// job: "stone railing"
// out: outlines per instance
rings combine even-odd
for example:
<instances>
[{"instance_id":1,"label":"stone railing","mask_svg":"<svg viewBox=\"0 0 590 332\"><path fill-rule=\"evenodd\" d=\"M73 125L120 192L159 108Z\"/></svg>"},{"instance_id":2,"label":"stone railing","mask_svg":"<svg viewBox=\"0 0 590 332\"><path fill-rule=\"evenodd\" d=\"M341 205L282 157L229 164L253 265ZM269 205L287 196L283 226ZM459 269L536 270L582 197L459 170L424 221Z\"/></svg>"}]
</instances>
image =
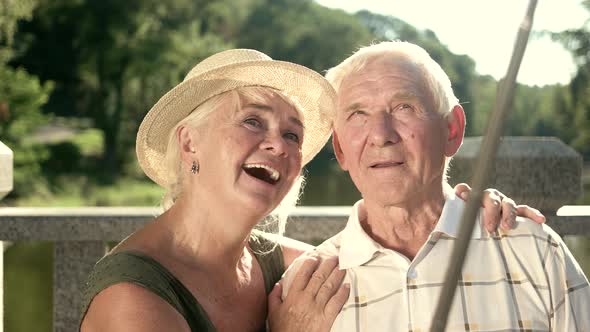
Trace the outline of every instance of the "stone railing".
<instances>
[{"instance_id":1,"label":"stone railing","mask_svg":"<svg viewBox=\"0 0 590 332\"><path fill-rule=\"evenodd\" d=\"M0 208L0 241L26 241L33 240L52 241L54 245L53 306L53 331L77 331L82 286L94 263L105 254L107 241L119 241L160 213L160 209L148 208ZM568 209L575 215L556 215L555 211L560 206L573 203L581 193L581 180L582 158L575 152L555 139L519 138L506 138L500 148L494 178L490 185L500 189L518 202L524 202L543 210L548 219L547 223L563 236L570 235L590 235L590 214L587 209ZM287 236L310 243L315 244L336 233L345 226L350 207L298 207L293 215L286 231ZM468 181L469 167L481 139L469 138L454 161L451 182Z\"/></svg>"}]
</instances>

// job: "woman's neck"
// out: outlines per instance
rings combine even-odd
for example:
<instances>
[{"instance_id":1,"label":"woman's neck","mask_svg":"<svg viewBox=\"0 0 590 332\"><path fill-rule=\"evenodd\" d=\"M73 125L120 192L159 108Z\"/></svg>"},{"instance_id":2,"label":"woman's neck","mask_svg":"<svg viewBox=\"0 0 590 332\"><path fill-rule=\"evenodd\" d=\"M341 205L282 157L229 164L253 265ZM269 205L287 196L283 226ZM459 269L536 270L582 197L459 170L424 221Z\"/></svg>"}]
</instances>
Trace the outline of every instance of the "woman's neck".
<instances>
[{"instance_id":1,"label":"woman's neck","mask_svg":"<svg viewBox=\"0 0 590 332\"><path fill-rule=\"evenodd\" d=\"M244 256L251 230L258 221L258 215L248 218L235 212L241 209L217 209L200 204L194 200L186 200L180 197L171 208L158 221L167 233L166 245L176 257L183 258L187 263L212 272L229 269L235 270Z\"/></svg>"}]
</instances>

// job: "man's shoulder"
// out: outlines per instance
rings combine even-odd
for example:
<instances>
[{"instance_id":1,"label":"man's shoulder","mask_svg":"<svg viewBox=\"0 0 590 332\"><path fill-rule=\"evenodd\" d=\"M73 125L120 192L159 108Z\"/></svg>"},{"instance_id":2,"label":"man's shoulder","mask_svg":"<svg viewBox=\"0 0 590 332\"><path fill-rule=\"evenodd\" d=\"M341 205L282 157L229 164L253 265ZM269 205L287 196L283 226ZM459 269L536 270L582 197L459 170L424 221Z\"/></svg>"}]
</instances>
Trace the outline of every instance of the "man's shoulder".
<instances>
[{"instance_id":1,"label":"man's shoulder","mask_svg":"<svg viewBox=\"0 0 590 332\"><path fill-rule=\"evenodd\" d=\"M339 254L341 246L341 242L342 236L343 231L341 231L325 241L316 247L313 251L314 251L321 256L335 256Z\"/></svg>"},{"instance_id":2,"label":"man's shoulder","mask_svg":"<svg viewBox=\"0 0 590 332\"><path fill-rule=\"evenodd\" d=\"M516 220L515 227L505 233L509 237L518 237L529 236L539 238L558 243L562 241L561 237L549 226L545 224L539 224L527 218L521 217L517 217Z\"/></svg>"},{"instance_id":3,"label":"man's shoulder","mask_svg":"<svg viewBox=\"0 0 590 332\"><path fill-rule=\"evenodd\" d=\"M312 249L307 251L296 259L290 267L285 273L293 272L289 270L297 270L293 267L298 267L305 258L311 256L316 256L322 258L326 258L336 256L338 256L340 252L341 242L341 237L342 231L332 237L326 240L316 247Z\"/></svg>"}]
</instances>

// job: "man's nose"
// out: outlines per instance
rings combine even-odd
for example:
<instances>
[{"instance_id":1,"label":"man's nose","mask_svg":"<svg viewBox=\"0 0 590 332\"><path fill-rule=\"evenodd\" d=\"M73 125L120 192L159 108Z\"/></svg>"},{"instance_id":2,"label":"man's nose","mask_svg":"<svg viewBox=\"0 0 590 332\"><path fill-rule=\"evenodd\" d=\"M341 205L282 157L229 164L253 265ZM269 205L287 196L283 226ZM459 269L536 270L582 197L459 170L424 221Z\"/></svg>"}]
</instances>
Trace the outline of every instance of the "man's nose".
<instances>
[{"instance_id":1,"label":"man's nose","mask_svg":"<svg viewBox=\"0 0 590 332\"><path fill-rule=\"evenodd\" d=\"M384 146L390 144L395 144L400 141L400 137L398 133L395 125L395 121L392 116L389 112L381 112L374 116L371 120L371 125L369 129L369 138L372 144L378 146Z\"/></svg>"},{"instance_id":2,"label":"man's nose","mask_svg":"<svg viewBox=\"0 0 590 332\"><path fill-rule=\"evenodd\" d=\"M260 146L260 148L267 151L276 156L284 157L288 157L287 147L287 143L280 133L268 133L263 141Z\"/></svg>"}]
</instances>

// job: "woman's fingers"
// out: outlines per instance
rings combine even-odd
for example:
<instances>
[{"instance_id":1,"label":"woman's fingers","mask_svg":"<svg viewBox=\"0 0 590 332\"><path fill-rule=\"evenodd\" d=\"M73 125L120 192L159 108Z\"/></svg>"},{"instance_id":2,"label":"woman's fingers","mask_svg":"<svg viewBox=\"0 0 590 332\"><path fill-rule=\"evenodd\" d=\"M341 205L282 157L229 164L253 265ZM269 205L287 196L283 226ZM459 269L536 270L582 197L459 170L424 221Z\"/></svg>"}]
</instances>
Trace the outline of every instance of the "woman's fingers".
<instances>
[{"instance_id":1,"label":"woman's fingers","mask_svg":"<svg viewBox=\"0 0 590 332\"><path fill-rule=\"evenodd\" d=\"M483 221L484 226L489 233L495 232L501 220L501 203L503 195L496 190L492 189L486 189L484 193L482 204L484 208L483 215L484 220Z\"/></svg>"},{"instance_id":2,"label":"woman's fingers","mask_svg":"<svg viewBox=\"0 0 590 332\"><path fill-rule=\"evenodd\" d=\"M276 283L271 292L268 296L268 312L273 312L278 309L278 308L282 302L281 298L282 290L282 286L280 283Z\"/></svg>"},{"instance_id":3,"label":"woman's fingers","mask_svg":"<svg viewBox=\"0 0 590 332\"><path fill-rule=\"evenodd\" d=\"M458 197L459 197L464 201L466 201L471 191L472 190L468 184L464 183L459 183L454 187L455 193Z\"/></svg>"},{"instance_id":4,"label":"woman's fingers","mask_svg":"<svg viewBox=\"0 0 590 332\"><path fill-rule=\"evenodd\" d=\"M306 290L315 298L322 287L332 287L332 281L330 277L334 269L337 269L338 261L338 256L333 257L325 258L320 263L315 272L312 274Z\"/></svg>"},{"instance_id":5,"label":"woman's fingers","mask_svg":"<svg viewBox=\"0 0 590 332\"><path fill-rule=\"evenodd\" d=\"M516 205L514 201L508 197L504 197L501 202L501 220L500 227L505 230L509 230L515 227L516 221Z\"/></svg>"},{"instance_id":6,"label":"woman's fingers","mask_svg":"<svg viewBox=\"0 0 590 332\"><path fill-rule=\"evenodd\" d=\"M327 304L326 304L324 312L328 320L333 321L339 313L346 302L349 296L350 292L350 284L346 283L339 287L335 295L331 297Z\"/></svg>"},{"instance_id":7,"label":"woman's fingers","mask_svg":"<svg viewBox=\"0 0 590 332\"><path fill-rule=\"evenodd\" d=\"M539 224L545 223L546 220L544 215L538 210L528 206L529 205L517 205L516 208L516 212L518 216L525 217L530 219Z\"/></svg>"},{"instance_id":8,"label":"woman's fingers","mask_svg":"<svg viewBox=\"0 0 590 332\"><path fill-rule=\"evenodd\" d=\"M337 264L332 270L330 274L327 279L323 282L318 291L315 299L317 303L321 306L325 306L339 289L341 288L342 282L346 274L346 270L340 270Z\"/></svg>"},{"instance_id":9,"label":"woman's fingers","mask_svg":"<svg viewBox=\"0 0 590 332\"><path fill-rule=\"evenodd\" d=\"M301 266L297 272L289 289L289 292L296 292L305 290L313 274L316 270L320 261L319 257L312 256L304 258L304 261Z\"/></svg>"}]
</instances>

